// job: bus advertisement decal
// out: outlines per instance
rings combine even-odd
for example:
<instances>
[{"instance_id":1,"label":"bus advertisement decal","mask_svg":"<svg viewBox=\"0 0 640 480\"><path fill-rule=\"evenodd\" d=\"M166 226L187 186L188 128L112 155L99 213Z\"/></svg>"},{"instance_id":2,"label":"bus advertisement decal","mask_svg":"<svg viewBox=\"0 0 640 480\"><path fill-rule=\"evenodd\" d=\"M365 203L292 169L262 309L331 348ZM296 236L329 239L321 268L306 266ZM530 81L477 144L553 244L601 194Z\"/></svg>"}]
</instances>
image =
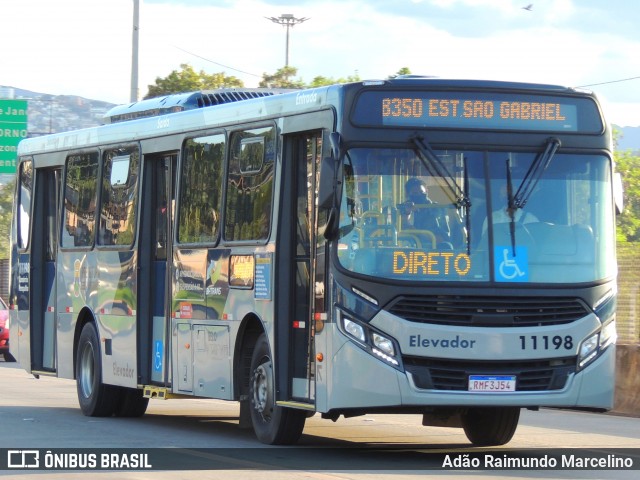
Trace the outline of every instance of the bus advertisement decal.
<instances>
[{"instance_id":1,"label":"bus advertisement decal","mask_svg":"<svg viewBox=\"0 0 640 480\"><path fill-rule=\"evenodd\" d=\"M199 250L191 249L189 250L181 250L176 253L176 267L175 271L176 279L176 290L181 298L204 301L205 295L205 290L204 286L205 280L205 271L207 255L207 250Z\"/></svg>"},{"instance_id":2,"label":"bus advertisement decal","mask_svg":"<svg viewBox=\"0 0 640 480\"><path fill-rule=\"evenodd\" d=\"M179 309L177 313L176 318L187 319L189 319L193 317L193 307L191 303L187 302L180 302L179 307Z\"/></svg>"},{"instance_id":3,"label":"bus advertisement decal","mask_svg":"<svg viewBox=\"0 0 640 480\"><path fill-rule=\"evenodd\" d=\"M272 262L272 254L270 253L255 254L255 285L254 298L262 300L271 300L272 298L271 282Z\"/></svg>"},{"instance_id":4,"label":"bus advertisement decal","mask_svg":"<svg viewBox=\"0 0 640 480\"><path fill-rule=\"evenodd\" d=\"M247 288L249 289L254 287L254 255L232 255L230 258L230 285L233 287Z\"/></svg>"},{"instance_id":5,"label":"bus advertisement decal","mask_svg":"<svg viewBox=\"0 0 640 480\"><path fill-rule=\"evenodd\" d=\"M227 298L229 289L228 276L228 268L229 250L218 250L212 249L208 251L207 266L205 277L205 293L208 301L221 297Z\"/></svg>"},{"instance_id":6,"label":"bus advertisement decal","mask_svg":"<svg viewBox=\"0 0 640 480\"><path fill-rule=\"evenodd\" d=\"M179 318L208 319L216 319L221 318L229 291L228 270L230 249L186 249L176 252L175 261L175 287L174 312L178 312Z\"/></svg>"},{"instance_id":7,"label":"bus advertisement decal","mask_svg":"<svg viewBox=\"0 0 640 480\"><path fill-rule=\"evenodd\" d=\"M228 278L230 249L208 249L207 265L205 277L206 312L207 318L218 319L222 318L224 309L229 292L229 283Z\"/></svg>"}]
</instances>

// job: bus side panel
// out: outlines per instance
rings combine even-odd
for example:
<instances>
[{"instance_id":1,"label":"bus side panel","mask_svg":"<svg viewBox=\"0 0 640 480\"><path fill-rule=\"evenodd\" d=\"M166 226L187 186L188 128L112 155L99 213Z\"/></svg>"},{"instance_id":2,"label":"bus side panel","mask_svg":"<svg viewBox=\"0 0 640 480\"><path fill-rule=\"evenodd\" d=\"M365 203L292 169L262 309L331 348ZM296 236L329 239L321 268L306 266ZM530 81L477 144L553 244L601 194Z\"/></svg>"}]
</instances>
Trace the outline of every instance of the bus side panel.
<instances>
[{"instance_id":1,"label":"bus side panel","mask_svg":"<svg viewBox=\"0 0 640 480\"><path fill-rule=\"evenodd\" d=\"M101 352L103 369L102 377L104 384L118 385L133 388L137 387L136 334L136 317L131 315L98 314L98 329L103 348Z\"/></svg>"},{"instance_id":2,"label":"bus side panel","mask_svg":"<svg viewBox=\"0 0 640 480\"><path fill-rule=\"evenodd\" d=\"M76 322L76 314L72 313L62 313L66 310L60 310L57 319L56 343L57 357L57 363L58 367L57 372L57 377L72 379L75 377L74 368L74 329Z\"/></svg>"},{"instance_id":3,"label":"bus side panel","mask_svg":"<svg viewBox=\"0 0 640 480\"><path fill-rule=\"evenodd\" d=\"M241 320L242 313L235 315L228 302L238 306L236 295L232 295L229 284L229 273L230 249L199 249L179 249L175 251L174 264L172 311L172 350L173 390L180 393L220 399L231 399L233 395L232 382L231 340L237 334L237 323L232 320ZM253 291L244 289L242 293L249 294ZM243 301L242 305L248 308L252 306Z\"/></svg>"},{"instance_id":4,"label":"bus side panel","mask_svg":"<svg viewBox=\"0 0 640 480\"><path fill-rule=\"evenodd\" d=\"M55 324L56 311L55 307L56 303L55 292L55 278L56 272L55 267L55 263L51 261L47 261L44 266L44 284L46 288L44 295L47 307L43 313L44 321L42 339L42 367L51 371L56 368L55 350L54 346L56 325Z\"/></svg>"},{"instance_id":5,"label":"bus side panel","mask_svg":"<svg viewBox=\"0 0 640 480\"><path fill-rule=\"evenodd\" d=\"M323 361L316 362L315 379L315 393L316 411L324 413L329 410L329 389L330 383L329 379L332 374L332 361L327 353L333 351L333 324L327 322L320 328L316 327L314 338L314 346L315 352L322 355Z\"/></svg>"},{"instance_id":6,"label":"bus side panel","mask_svg":"<svg viewBox=\"0 0 640 480\"><path fill-rule=\"evenodd\" d=\"M93 259L93 255L86 252L72 251L61 251L58 256L57 275L57 301L58 309L56 347L57 355L58 377L74 379L74 337L76 328L77 318L89 304L89 292L94 289L95 283L94 276L97 269L89 267L90 260ZM90 305L86 314L91 315L92 309Z\"/></svg>"},{"instance_id":7,"label":"bus side panel","mask_svg":"<svg viewBox=\"0 0 640 480\"><path fill-rule=\"evenodd\" d=\"M20 254L14 251L12 257L14 260L12 267L12 275L9 308L10 350L12 354L20 364L27 372L31 372L30 339L29 319L30 297L30 256L28 253Z\"/></svg>"},{"instance_id":8,"label":"bus side panel","mask_svg":"<svg viewBox=\"0 0 640 480\"><path fill-rule=\"evenodd\" d=\"M136 328L137 306L137 279L136 275L137 259L136 251L119 252L115 251L102 251L97 253L98 259L98 269L97 276L98 290L93 298L93 303L98 321L98 331L103 347L102 351L103 383L117 385L133 388L137 387L137 347ZM142 319L139 321L151 321L151 319Z\"/></svg>"},{"instance_id":9,"label":"bus side panel","mask_svg":"<svg viewBox=\"0 0 640 480\"><path fill-rule=\"evenodd\" d=\"M116 251L84 252L73 252L63 252L59 255L58 274L58 298L59 306L57 347L58 357L58 376L65 378L74 378L74 340L79 316L83 315L83 320L95 321L101 343L101 349L104 383L132 387L137 387L136 340L136 274L137 256L133 251L120 252Z\"/></svg>"},{"instance_id":10,"label":"bus side panel","mask_svg":"<svg viewBox=\"0 0 640 480\"><path fill-rule=\"evenodd\" d=\"M152 325L151 368L151 382L162 383L165 376L166 367L165 362L166 349L168 348L166 334L164 307L164 302L166 287L165 283L166 275L166 260L153 261L152 276L156 281L153 282Z\"/></svg>"}]
</instances>

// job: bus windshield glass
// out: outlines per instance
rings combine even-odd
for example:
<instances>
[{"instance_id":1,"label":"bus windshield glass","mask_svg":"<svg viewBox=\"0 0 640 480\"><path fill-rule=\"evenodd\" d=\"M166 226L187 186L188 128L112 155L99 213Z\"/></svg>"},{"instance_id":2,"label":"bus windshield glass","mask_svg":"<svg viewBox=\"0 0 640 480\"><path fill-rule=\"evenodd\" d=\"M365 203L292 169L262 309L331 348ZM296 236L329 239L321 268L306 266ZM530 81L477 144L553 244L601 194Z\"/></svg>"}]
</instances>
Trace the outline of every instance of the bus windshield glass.
<instances>
[{"instance_id":1,"label":"bus windshield glass","mask_svg":"<svg viewBox=\"0 0 640 480\"><path fill-rule=\"evenodd\" d=\"M417 147L402 149L356 148L348 151L345 158L343 195L341 201L338 258L341 266L353 273L401 281L442 281L540 283L589 282L611 277L615 274L613 218L610 187L611 166L608 157L594 155L556 154L549 159L534 185L527 184L527 173L540 158L540 152L474 151L433 150L428 161ZM513 201L523 183L531 190L523 202Z\"/></svg>"}]
</instances>

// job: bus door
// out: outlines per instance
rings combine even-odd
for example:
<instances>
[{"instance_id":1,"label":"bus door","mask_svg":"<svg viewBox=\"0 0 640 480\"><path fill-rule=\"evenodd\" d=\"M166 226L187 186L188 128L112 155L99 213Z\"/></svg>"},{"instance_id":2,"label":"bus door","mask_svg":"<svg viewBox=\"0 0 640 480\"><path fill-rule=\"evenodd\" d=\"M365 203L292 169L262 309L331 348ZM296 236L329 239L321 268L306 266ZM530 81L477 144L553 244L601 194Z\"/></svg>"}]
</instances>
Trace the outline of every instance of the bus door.
<instances>
[{"instance_id":1,"label":"bus door","mask_svg":"<svg viewBox=\"0 0 640 480\"><path fill-rule=\"evenodd\" d=\"M33 232L31 240L31 276L32 282L30 315L31 363L32 371L47 373L56 371L56 320L57 314L56 267L58 243L59 208L61 177L61 168L52 168L36 170L34 204Z\"/></svg>"},{"instance_id":2,"label":"bus door","mask_svg":"<svg viewBox=\"0 0 640 480\"><path fill-rule=\"evenodd\" d=\"M278 400L315 404L314 350L313 346L314 326L314 313L324 310L316 305L319 295L323 298L324 266L319 264L317 253L324 249L317 244L316 219L317 172L321 156L322 132L314 132L285 137L284 183L288 185L283 190L291 195L285 194L279 222L280 234L278 244L280 258L293 258L292 262L286 260L279 262L279 268L290 270L279 272L279 278L287 279L288 288L280 289L286 292L286 298L280 297L277 309L277 318L288 318L288 326L281 326L277 341L278 350L282 356L283 350L287 351L288 359L285 373L284 363L278 362L277 374L281 387L281 396ZM286 389L282 387L286 381Z\"/></svg>"},{"instance_id":3,"label":"bus door","mask_svg":"<svg viewBox=\"0 0 640 480\"><path fill-rule=\"evenodd\" d=\"M170 341L171 337L169 333L171 244L174 214L175 186L178 152L145 155L144 162L143 209L142 213L139 244L140 272L139 271L138 352L139 371L141 383L165 386L170 382L168 365Z\"/></svg>"}]
</instances>

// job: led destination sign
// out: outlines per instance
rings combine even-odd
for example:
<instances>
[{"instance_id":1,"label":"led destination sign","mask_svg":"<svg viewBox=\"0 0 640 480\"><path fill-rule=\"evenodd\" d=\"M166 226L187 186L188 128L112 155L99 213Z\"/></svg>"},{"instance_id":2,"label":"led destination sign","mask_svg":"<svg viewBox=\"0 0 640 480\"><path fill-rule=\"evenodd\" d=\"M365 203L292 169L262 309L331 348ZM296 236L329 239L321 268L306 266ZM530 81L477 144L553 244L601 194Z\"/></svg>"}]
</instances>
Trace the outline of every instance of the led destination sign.
<instances>
[{"instance_id":1,"label":"led destination sign","mask_svg":"<svg viewBox=\"0 0 640 480\"><path fill-rule=\"evenodd\" d=\"M562 132L600 132L602 128L599 110L594 102L587 98L480 92L476 93L462 92L396 92L370 91L364 93L358 98L353 119L356 124L376 126L465 128L499 130L520 130Z\"/></svg>"},{"instance_id":2,"label":"led destination sign","mask_svg":"<svg viewBox=\"0 0 640 480\"><path fill-rule=\"evenodd\" d=\"M415 122L422 123L426 126L445 126L499 128L519 128L537 130L548 130L577 131L576 105L535 101L517 101L471 98L438 98L382 97L381 102L382 123L388 125L403 125Z\"/></svg>"}]
</instances>

